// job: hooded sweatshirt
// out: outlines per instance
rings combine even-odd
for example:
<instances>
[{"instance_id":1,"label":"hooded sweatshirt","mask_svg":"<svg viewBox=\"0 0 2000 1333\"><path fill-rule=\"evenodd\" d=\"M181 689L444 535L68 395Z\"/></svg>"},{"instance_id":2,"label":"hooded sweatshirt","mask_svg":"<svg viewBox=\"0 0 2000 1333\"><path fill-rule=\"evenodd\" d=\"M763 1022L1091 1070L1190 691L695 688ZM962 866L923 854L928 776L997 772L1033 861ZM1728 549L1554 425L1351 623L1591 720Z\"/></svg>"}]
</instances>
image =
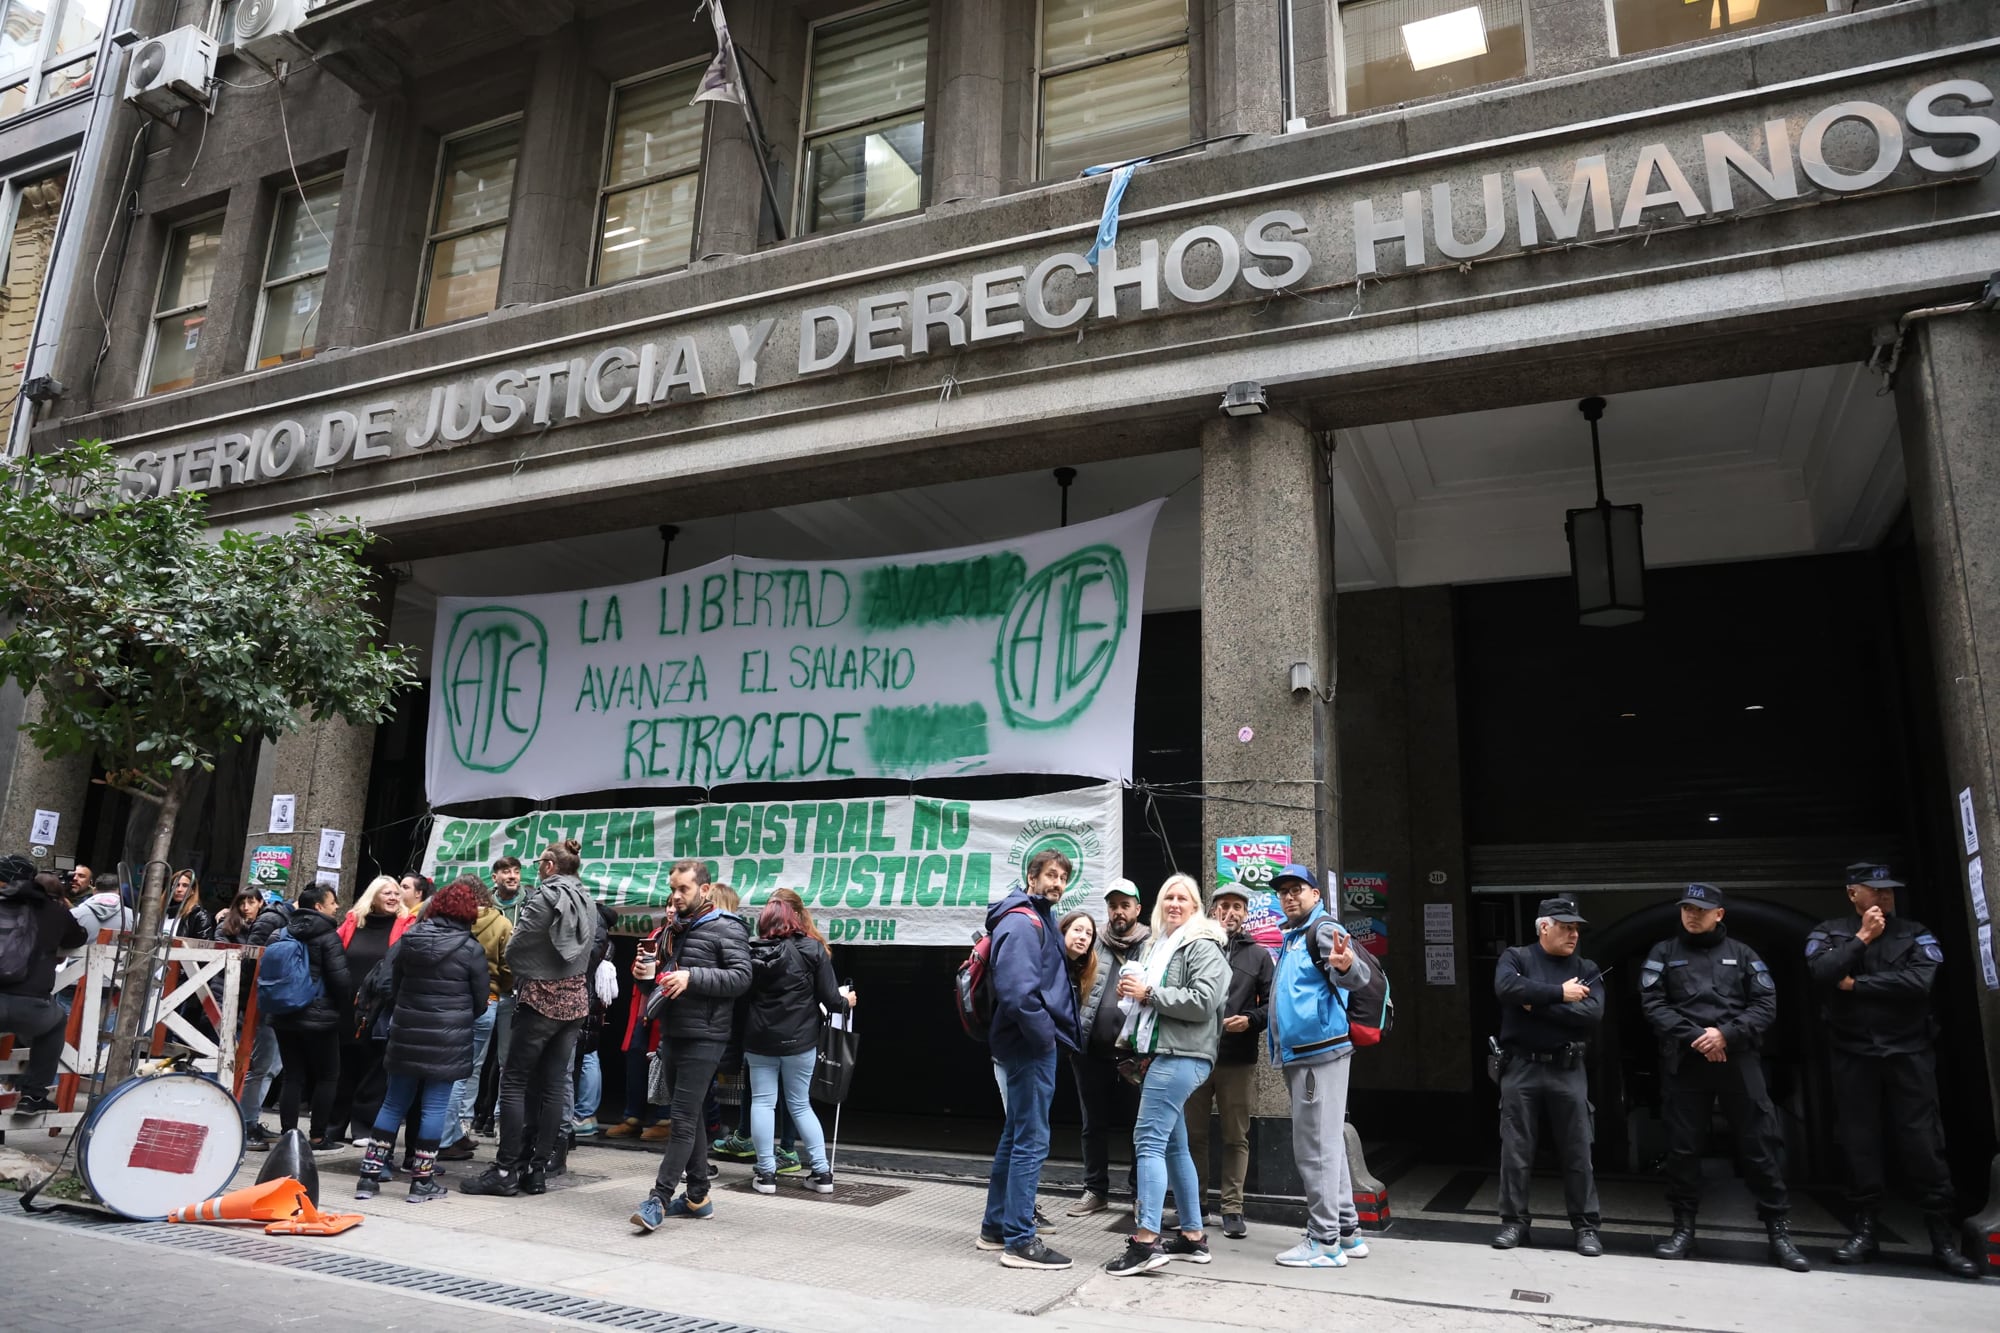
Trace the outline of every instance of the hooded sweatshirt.
<instances>
[{"instance_id":1,"label":"hooded sweatshirt","mask_svg":"<svg viewBox=\"0 0 2000 1333\"><path fill-rule=\"evenodd\" d=\"M584 974L597 930L597 915L587 892L574 876L559 875L550 877L528 890L506 950L505 963L517 982L525 980L557 980Z\"/></svg>"},{"instance_id":2,"label":"hooded sweatshirt","mask_svg":"<svg viewBox=\"0 0 2000 1333\"><path fill-rule=\"evenodd\" d=\"M0 994L40 999L49 996L54 986L56 961L59 954L82 946L89 939L83 928L60 900L51 897L30 878L20 878L0 888L0 898L17 902L31 911L35 936L34 956L25 980L17 984L0 988Z\"/></svg>"},{"instance_id":3,"label":"hooded sweatshirt","mask_svg":"<svg viewBox=\"0 0 2000 1333\"><path fill-rule=\"evenodd\" d=\"M1040 1055L1060 1047L1076 1050L1079 1040L1074 992L1069 981L1066 954L1054 923L1051 903L1018 887L1003 900L989 907L987 916L994 1009L988 1038L995 1057L1004 1060Z\"/></svg>"}]
</instances>

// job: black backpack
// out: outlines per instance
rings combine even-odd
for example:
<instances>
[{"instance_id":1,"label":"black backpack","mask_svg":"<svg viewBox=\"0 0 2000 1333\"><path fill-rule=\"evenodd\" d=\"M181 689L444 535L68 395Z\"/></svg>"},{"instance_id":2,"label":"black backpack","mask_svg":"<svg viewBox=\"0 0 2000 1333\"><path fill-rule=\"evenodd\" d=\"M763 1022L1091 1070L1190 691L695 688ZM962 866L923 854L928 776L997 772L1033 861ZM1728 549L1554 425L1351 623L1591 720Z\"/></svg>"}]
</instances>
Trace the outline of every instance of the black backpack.
<instances>
[{"instance_id":1,"label":"black backpack","mask_svg":"<svg viewBox=\"0 0 2000 1333\"><path fill-rule=\"evenodd\" d=\"M19 986L29 981L40 955L40 920L42 902L26 894L0 896L0 986Z\"/></svg>"}]
</instances>

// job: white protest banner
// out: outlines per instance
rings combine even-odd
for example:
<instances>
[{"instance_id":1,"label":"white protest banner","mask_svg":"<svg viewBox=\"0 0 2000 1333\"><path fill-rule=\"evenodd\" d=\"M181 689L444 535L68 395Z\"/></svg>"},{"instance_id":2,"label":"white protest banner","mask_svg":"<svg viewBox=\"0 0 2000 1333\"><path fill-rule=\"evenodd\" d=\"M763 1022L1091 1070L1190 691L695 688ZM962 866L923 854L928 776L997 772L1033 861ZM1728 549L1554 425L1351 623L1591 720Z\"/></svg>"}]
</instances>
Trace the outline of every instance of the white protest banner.
<instances>
[{"instance_id":1,"label":"white protest banner","mask_svg":"<svg viewBox=\"0 0 2000 1333\"><path fill-rule=\"evenodd\" d=\"M520 858L525 882L533 883L539 850L557 839L576 838L582 847L581 880L597 899L620 909L620 933L649 931L668 906L670 868L680 858L707 861L713 878L737 890L746 912L755 913L778 887L797 890L830 940L888 944L968 946L988 907L1021 882L1025 863L1044 848L1062 851L1075 867L1061 909L1093 904L1105 883L1122 874L1122 792L1114 783L1046 795L989 802L906 796L540 812L503 820L437 818L432 826L422 870L440 884L468 873L490 882L491 861L504 855Z\"/></svg>"},{"instance_id":2,"label":"white protest banner","mask_svg":"<svg viewBox=\"0 0 2000 1333\"><path fill-rule=\"evenodd\" d=\"M732 556L684 573L615 587L514 598L439 598L426 767L428 795L435 806L502 795L535 799L611 789L877 777L901 779L981 773L1060 773L1130 780L1134 699L1148 542L1160 500L1103 519L1009 541L891 558L794 563Z\"/></svg>"}]
</instances>

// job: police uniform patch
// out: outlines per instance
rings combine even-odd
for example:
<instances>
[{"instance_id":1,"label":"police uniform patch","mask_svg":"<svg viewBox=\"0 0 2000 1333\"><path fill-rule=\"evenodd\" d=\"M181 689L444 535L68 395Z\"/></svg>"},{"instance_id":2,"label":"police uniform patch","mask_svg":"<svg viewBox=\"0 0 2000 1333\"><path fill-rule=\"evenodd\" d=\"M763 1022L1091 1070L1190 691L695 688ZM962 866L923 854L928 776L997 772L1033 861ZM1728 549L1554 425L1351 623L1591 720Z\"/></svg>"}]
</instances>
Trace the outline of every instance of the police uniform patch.
<instances>
[{"instance_id":1,"label":"police uniform patch","mask_svg":"<svg viewBox=\"0 0 2000 1333\"><path fill-rule=\"evenodd\" d=\"M1663 973L1663 965L1656 960L1649 960L1645 965L1643 970L1640 984L1642 989L1655 986L1659 981Z\"/></svg>"},{"instance_id":2,"label":"police uniform patch","mask_svg":"<svg viewBox=\"0 0 2000 1333\"><path fill-rule=\"evenodd\" d=\"M1828 947L1829 941L1825 932L1816 930L1809 935L1805 952L1806 958L1811 958L1822 949Z\"/></svg>"},{"instance_id":3,"label":"police uniform patch","mask_svg":"<svg viewBox=\"0 0 2000 1333\"><path fill-rule=\"evenodd\" d=\"M1943 953L1934 935L1926 933L1918 936L1916 942L1923 952L1931 961L1941 963L1943 959Z\"/></svg>"},{"instance_id":4,"label":"police uniform patch","mask_svg":"<svg viewBox=\"0 0 2000 1333\"><path fill-rule=\"evenodd\" d=\"M1720 960L1722 965L1727 966L1738 966L1739 960L1735 958L1724 958Z\"/></svg>"},{"instance_id":5,"label":"police uniform patch","mask_svg":"<svg viewBox=\"0 0 2000 1333\"><path fill-rule=\"evenodd\" d=\"M1752 960L1751 965L1754 983L1760 988L1767 991L1775 991L1775 980L1771 975L1767 966L1760 960Z\"/></svg>"}]
</instances>

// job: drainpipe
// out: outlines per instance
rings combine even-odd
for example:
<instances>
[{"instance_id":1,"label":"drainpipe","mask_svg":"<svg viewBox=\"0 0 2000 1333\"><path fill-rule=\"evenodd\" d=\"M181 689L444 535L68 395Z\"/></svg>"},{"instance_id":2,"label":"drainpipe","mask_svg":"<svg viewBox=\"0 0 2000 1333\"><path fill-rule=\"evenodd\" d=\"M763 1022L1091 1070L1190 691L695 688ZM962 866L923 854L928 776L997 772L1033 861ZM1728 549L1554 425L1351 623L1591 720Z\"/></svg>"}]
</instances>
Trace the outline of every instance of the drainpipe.
<instances>
[{"instance_id":1,"label":"drainpipe","mask_svg":"<svg viewBox=\"0 0 2000 1333\"><path fill-rule=\"evenodd\" d=\"M1297 80L1296 67L1295 0L1279 0L1281 16L1280 34L1281 88L1281 132L1297 117Z\"/></svg>"}]
</instances>

